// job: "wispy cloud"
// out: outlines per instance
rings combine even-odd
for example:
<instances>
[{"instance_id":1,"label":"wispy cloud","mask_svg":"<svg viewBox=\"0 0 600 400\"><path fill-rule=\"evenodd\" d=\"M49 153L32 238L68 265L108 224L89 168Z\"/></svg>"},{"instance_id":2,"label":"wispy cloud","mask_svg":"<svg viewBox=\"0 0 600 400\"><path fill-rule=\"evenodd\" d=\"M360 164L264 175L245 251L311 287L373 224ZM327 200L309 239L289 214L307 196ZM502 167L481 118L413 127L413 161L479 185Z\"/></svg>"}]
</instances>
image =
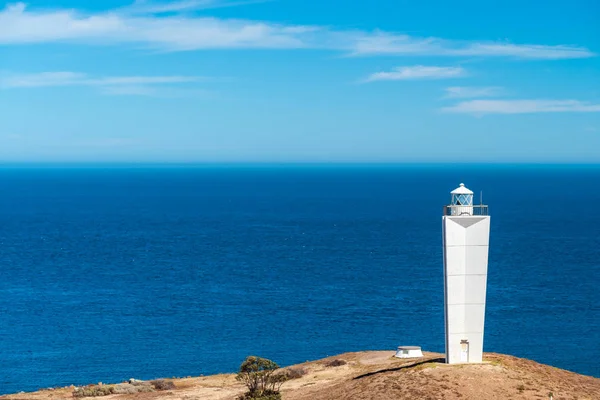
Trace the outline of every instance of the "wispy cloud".
<instances>
[{"instance_id":1,"label":"wispy cloud","mask_svg":"<svg viewBox=\"0 0 600 400\"><path fill-rule=\"evenodd\" d=\"M467 72L461 67L450 67L428 66L416 65L418 66L407 66L394 68L392 71L386 72L379 72L371 74L365 81L369 82L387 80L414 80L433 79L454 78L464 76Z\"/></svg>"},{"instance_id":2,"label":"wispy cloud","mask_svg":"<svg viewBox=\"0 0 600 400\"><path fill-rule=\"evenodd\" d=\"M498 96L502 94L504 90L502 87L464 87L457 86L453 87L449 87L445 89L446 94L445 97L448 98L465 98L488 97L493 97Z\"/></svg>"},{"instance_id":3,"label":"wispy cloud","mask_svg":"<svg viewBox=\"0 0 600 400\"><path fill-rule=\"evenodd\" d=\"M217 48L300 48L306 46L304 36L309 35L319 28L298 26L286 26L253 21L237 20L225 20L214 18L177 15L173 16L135 15L123 14L116 11L92 15L82 15L72 10L28 11L24 3L19 3L9 6L0 12L0 44L14 44L64 42L70 42L94 44L118 44L131 43L145 45L152 48L176 51Z\"/></svg>"},{"instance_id":4,"label":"wispy cloud","mask_svg":"<svg viewBox=\"0 0 600 400\"><path fill-rule=\"evenodd\" d=\"M101 92L102 94L118 96L155 96L159 94L159 90L155 87L147 85L125 85L123 86L106 86L101 88Z\"/></svg>"},{"instance_id":5,"label":"wispy cloud","mask_svg":"<svg viewBox=\"0 0 600 400\"><path fill-rule=\"evenodd\" d=\"M185 0L170 2L164 2L144 0L136 0L133 4L125 9L127 11L141 13L152 13L156 14L177 12L201 9L218 6L221 2L214 0Z\"/></svg>"},{"instance_id":6,"label":"wispy cloud","mask_svg":"<svg viewBox=\"0 0 600 400\"><path fill-rule=\"evenodd\" d=\"M93 77L86 74L66 71L68 72L46 72L31 74L16 74L0 76L0 89L29 88L68 86L93 86L101 88L102 92L108 94L151 95L156 93L156 87L167 85L189 83L195 83L208 80L207 78L190 76L123 76Z\"/></svg>"},{"instance_id":7,"label":"wispy cloud","mask_svg":"<svg viewBox=\"0 0 600 400\"><path fill-rule=\"evenodd\" d=\"M552 46L527 44L519 45L506 43L473 43L461 49L454 49L455 55L474 56L502 56L529 59L567 59L588 58L596 55L584 47L561 45Z\"/></svg>"},{"instance_id":8,"label":"wispy cloud","mask_svg":"<svg viewBox=\"0 0 600 400\"><path fill-rule=\"evenodd\" d=\"M453 56L509 57L524 59L566 59L587 58L595 56L593 52L583 47L563 45L553 45L514 44L510 43L455 41L432 37L428 38L421 38L404 35L397 35L386 33L380 33L359 38L353 51L353 55L359 56L380 55L428 55Z\"/></svg>"},{"instance_id":9,"label":"wispy cloud","mask_svg":"<svg viewBox=\"0 0 600 400\"><path fill-rule=\"evenodd\" d=\"M600 104L576 100L555 100L533 99L531 100L477 100L465 101L449 107L442 108L442 111L450 113L462 113L478 115L493 114L515 114L538 113L573 112L600 112Z\"/></svg>"},{"instance_id":10,"label":"wispy cloud","mask_svg":"<svg viewBox=\"0 0 600 400\"><path fill-rule=\"evenodd\" d=\"M131 13L146 14L154 14L177 13L189 11L230 7L251 4L266 2L270 0L243 0L237 1L215 0L191 0L169 1L136 0L133 4L120 10Z\"/></svg>"},{"instance_id":11,"label":"wispy cloud","mask_svg":"<svg viewBox=\"0 0 600 400\"><path fill-rule=\"evenodd\" d=\"M42 72L44 73L30 74L18 74L8 75L0 77L0 88L4 89L9 88L44 87L53 86L64 86L80 84L86 80L86 75L72 72Z\"/></svg>"},{"instance_id":12,"label":"wispy cloud","mask_svg":"<svg viewBox=\"0 0 600 400\"><path fill-rule=\"evenodd\" d=\"M522 45L508 43L456 41L437 38L426 38L382 32L336 30L329 27L280 24L260 21L212 18L183 12L197 9L246 4L242 2L209 0L182 0L169 2L137 2L128 7L90 14L69 9L39 10L29 10L24 3L15 3L0 11L0 45L33 43L72 42L91 44L134 44L156 49L175 51L226 48L250 48L289 49L306 48L335 50L361 56L384 55L417 55L511 57L523 59L560 59L593 57L593 53L586 48L571 46Z\"/></svg>"}]
</instances>

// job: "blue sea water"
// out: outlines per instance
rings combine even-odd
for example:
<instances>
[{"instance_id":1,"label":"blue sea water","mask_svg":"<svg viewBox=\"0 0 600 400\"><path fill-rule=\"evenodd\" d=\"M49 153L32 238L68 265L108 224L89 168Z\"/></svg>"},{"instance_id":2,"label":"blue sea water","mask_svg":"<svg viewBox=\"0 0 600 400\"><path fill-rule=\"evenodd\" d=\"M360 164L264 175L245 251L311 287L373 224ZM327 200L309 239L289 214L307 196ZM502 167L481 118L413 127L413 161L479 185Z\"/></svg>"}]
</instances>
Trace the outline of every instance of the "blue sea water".
<instances>
[{"instance_id":1,"label":"blue sea water","mask_svg":"<svg viewBox=\"0 0 600 400\"><path fill-rule=\"evenodd\" d=\"M399 166L162 166L0 167L0 393L35 390L39 387L206 374L235 371L247 354L260 355L286 365L350 351L393 348L402 344L419 345L427 350L443 352L444 339L441 213L451 191L461 182L484 196L492 215L485 339L485 350L511 354L589 375L600 376L600 166L403 165Z\"/></svg>"}]
</instances>

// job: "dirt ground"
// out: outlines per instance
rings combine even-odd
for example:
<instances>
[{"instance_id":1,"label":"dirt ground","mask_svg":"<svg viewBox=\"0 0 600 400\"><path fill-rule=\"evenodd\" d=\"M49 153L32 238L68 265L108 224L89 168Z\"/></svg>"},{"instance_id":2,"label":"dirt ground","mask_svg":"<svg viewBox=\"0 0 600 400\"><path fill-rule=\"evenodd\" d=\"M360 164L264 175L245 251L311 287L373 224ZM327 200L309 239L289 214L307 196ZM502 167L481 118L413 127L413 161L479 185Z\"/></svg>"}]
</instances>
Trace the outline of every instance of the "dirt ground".
<instances>
[{"instance_id":1,"label":"dirt ground","mask_svg":"<svg viewBox=\"0 0 600 400\"><path fill-rule=\"evenodd\" d=\"M305 399L318 400L375 399L379 400L396 399L449 399L471 400L514 399L524 400L537 399L550 399L551 392L554 400L600 400L600 379L581 375L531 361L510 356L491 353L485 353L483 364L444 365L441 354L425 352L422 359L396 359L393 351L370 351L368 352L349 353L297 365L307 371L304 376L286 382L281 388L283 400L296 400ZM102 400L233 400L244 391L244 387L236 381L233 374L173 380L176 389L158 392L103 396ZM72 399L73 387L28 393L0 396L0 400L53 400ZM347 361L345 365L332 367L325 364L335 359Z\"/></svg>"}]
</instances>

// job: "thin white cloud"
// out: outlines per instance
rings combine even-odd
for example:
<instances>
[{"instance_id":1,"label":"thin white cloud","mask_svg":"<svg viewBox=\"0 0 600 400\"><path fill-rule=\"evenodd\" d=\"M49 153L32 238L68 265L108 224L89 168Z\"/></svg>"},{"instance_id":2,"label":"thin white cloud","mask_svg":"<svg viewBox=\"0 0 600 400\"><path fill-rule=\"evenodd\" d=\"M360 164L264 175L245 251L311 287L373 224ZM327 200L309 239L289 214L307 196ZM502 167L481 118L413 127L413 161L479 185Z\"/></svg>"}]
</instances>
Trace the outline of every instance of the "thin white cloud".
<instances>
[{"instance_id":1,"label":"thin white cloud","mask_svg":"<svg viewBox=\"0 0 600 400\"><path fill-rule=\"evenodd\" d=\"M31 88L49 87L70 86L93 86L101 88L101 91L106 94L125 95L153 95L157 93L157 86L190 83L197 83L203 81L207 78L190 76L123 76L93 77L86 74L66 71L68 72L46 72L31 74L16 74L0 76L0 89Z\"/></svg>"},{"instance_id":2,"label":"thin white cloud","mask_svg":"<svg viewBox=\"0 0 600 400\"><path fill-rule=\"evenodd\" d=\"M501 56L528 59L567 59L588 58L596 55L585 48L573 46L560 45L556 46L536 45L527 44L521 45L502 43L473 43L462 49L454 49L454 55L477 56Z\"/></svg>"},{"instance_id":3,"label":"thin white cloud","mask_svg":"<svg viewBox=\"0 0 600 400\"><path fill-rule=\"evenodd\" d=\"M475 100L465 101L449 107L442 108L442 112L455 113L462 113L478 115L493 114L516 114L539 113L572 112L600 112L600 104L593 103L576 100L555 100L534 99L530 100Z\"/></svg>"},{"instance_id":4,"label":"thin white cloud","mask_svg":"<svg viewBox=\"0 0 600 400\"><path fill-rule=\"evenodd\" d=\"M375 55L421 55L507 57L526 59L562 59L591 57L595 55L589 49L573 46L524 45L505 43L456 41L437 38L425 38L381 32L348 31L319 26L290 25L248 20L211 18L182 12L204 8L242 4L242 2L229 2L222 0L181 0L169 2L138 2L128 7L93 13L85 13L69 9L29 10L24 3L10 4L0 11L0 45L64 42L111 45L124 44L140 45L151 48L172 51L237 48L295 49L302 48L338 50L364 56Z\"/></svg>"},{"instance_id":5,"label":"thin white cloud","mask_svg":"<svg viewBox=\"0 0 600 400\"><path fill-rule=\"evenodd\" d=\"M126 8L127 11L141 13L156 13L154 14L177 12L201 9L217 6L220 2L213 0L185 0L170 2L163 2L143 0L136 0L132 5Z\"/></svg>"},{"instance_id":6,"label":"thin white cloud","mask_svg":"<svg viewBox=\"0 0 600 400\"><path fill-rule=\"evenodd\" d=\"M502 87L464 87L457 86L453 87L448 87L445 89L446 93L445 98L468 98L489 97L493 97L501 95L504 91Z\"/></svg>"},{"instance_id":7,"label":"thin white cloud","mask_svg":"<svg viewBox=\"0 0 600 400\"><path fill-rule=\"evenodd\" d=\"M17 44L63 42L69 42L95 44L112 44L135 43L172 51L217 48L300 48L305 46L302 36L312 32L317 28L297 26L285 26L252 21L236 20L224 20L206 17L182 16L178 15L159 17L151 15L133 15L110 12L93 15L82 15L72 10L28 11L24 3L18 3L9 6L0 12L0 44Z\"/></svg>"},{"instance_id":8,"label":"thin white cloud","mask_svg":"<svg viewBox=\"0 0 600 400\"><path fill-rule=\"evenodd\" d=\"M44 73L30 74L25 74L1 76L0 79L0 88L4 89L9 88L47 87L56 86L65 86L81 84L87 79L85 74L83 74L72 72L42 72Z\"/></svg>"},{"instance_id":9,"label":"thin white cloud","mask_svg":"<svg viewBox=\"0 0 600 400\"><path fill-rule=\"evenodd\" d=\"M248 0L236 1L214 0L194 0L166 1L136 0L133 4L121 9L121 11L140 14L154 14L177 13L191 11L219 8L231 7L236 6L259 3L265 2L270 0Z\"/></svg>"},{"instance_id":10,"label":"thin white cloud","mask_svg":"<svg viewBox=\"0 0 600 400\"><path fill-rule=\"evenodd\" d=\"M434 37L428 38L418 38L406 35L396 35L385 33L380 33L363 37L358 40L353 52L354 56L385 55L427 55L450 56L473 56L496 57L508 57L524 59L565 59L588 58L596 55L584 47L561 45L552 46L544 45L520 44L485 42L452 41Z\"/></svg>"},{"instance_id":11,"label":"thin white cloud","mask_svg":"<svg viewBox=\"0 0 600 400\"><path fill-rule=\"evenodd\" d=\"M158 90L154 87L150 86L138 85L126 85L122 86L107 86L101 88L101 93L108 95L123 96L155 96L159 94Z\"/></svg>"},{"instance_id":12,"label":"thin white cloud","mask_svg":"<svg viewBox=\"0 0 600 400\"><path fill-rule=\"evenodd\" d=\"M428 66L416 65L418 66L412 66L398 67L388 72L379 72L371 74L366 80L366 82L389 80L414 80L435 79L454 78L464 76L467 72L461 67L450 67Z\"/></svg>"}]
</instances>

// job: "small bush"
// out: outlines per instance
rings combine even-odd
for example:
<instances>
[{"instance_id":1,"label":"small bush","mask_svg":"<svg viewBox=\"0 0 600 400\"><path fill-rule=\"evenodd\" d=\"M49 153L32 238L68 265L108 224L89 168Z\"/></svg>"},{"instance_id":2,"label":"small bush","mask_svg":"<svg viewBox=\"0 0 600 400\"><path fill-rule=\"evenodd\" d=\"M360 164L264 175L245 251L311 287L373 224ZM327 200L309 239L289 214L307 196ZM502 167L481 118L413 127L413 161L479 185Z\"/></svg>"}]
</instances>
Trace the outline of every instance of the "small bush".
<instances>
[{"instance_id":1,"label":"small bush","mask_svg":"<svg viewBox=\"0 0 600 400\"><path fill-rule=\"evenodd\" d=\"M158 379L160 380L155 380L150 382L154 389L159 390L157 391L171 390L176 388L175 384L171 381L163 379Z\"/></svg>"},{"instance_id":2,"label":"small bush","mask_svg":"<svg viewBox=\"0 0 600 400\"><path fill-rule=\"evenodd\" d=\"M279 389L283 383L287 379L285 375L281 373L274 373L279 367L276 363L270 360L254 356L249 356L241 365L238 373L236 379L245 384L248 390L245 394L239 397L239 399L246 400L279 400L281 397L279 393Z\"/></svg>"},{"instance_id":3,"label":"small bush","mask_svg":"<svg viewBox=\"0 0 600 400\"><path fill-rule=\"evenodd\" d=\"M106 396L114 393L114 387L110 386L102 385L95 385L93 386L79 387L74 389L73 393L73 397L91 397Z\"/></svg>"},{"instance_id":4,"label":"small bush","mask_svg":"<svg viewBox=\"0 0 600 400\"><path fill-rule=\"evenodd\" d=\"M118 384L114 386L114 394L128 394L141 393L154 392L154 388L150 384L149 382L137 381L134 383L126 383Z\"/></svg>"},{"instance_id":5,"label":"small bush","mask_svg":"<svg viewBox=\"0 0 600 400\"><path fill-rule=\"evenodd\" d=\"M289 367L284 369L279 373L285 376L286 380L296 379L300 378L308 373L308 371L303 367Z\"/></svg>"},{"instance_id":6,"label":"small bush","mask_svg":"<svg viewBox=\"0 0 600 400\"><path fill-rule=\"evenodd\" d=\"M336 367L344 365L345 365L348 363L344 360L339 359L335 359L331 361L330 361L325 364L325 367Z\"/></svg>"},{"instance_id":7,"label":"small bush","mask_svg":"<svg viewBox=\"0 0 600 400\"><path fill-rule=\"evenodd\" d=\"M138 387L127 383L122 383L124 384L119 384L115 385L113 393L116 394L131 394L138 393Z\"/></svg>"},{"instance_id":8,"label":"small bush","mask_svg":"<svg viewBox=\"0 0 600 400\"><path fill-rule=\"evenodd\" d=\"M128 383L134 386L148 386L149 384L147 381L135 379L133 379L133 378L129 380Z\"/></svg>"},{"instance_id":9,"label":"small bush","mask_svg":"<svg viewBox=\"0 0 600 400\"><path fill-rule=\"evenodd\" d=\"M525 386L522 384L518 386L517 387L517 391L518 389L519 393L521 393L525 390Z\"/></svg>"},{"instance_id":10,"label":"small bush","mask_svg":"<svg viewBox=\"0 0 600 400\"><path fill-rule=\"evenodd\" d=\"M248 392L237 398L240 400L281 400L281 394L277 391L269 390L265 390L264 392L260 394L258 393L254 393Z\"/></svg>"}]
</instances>

